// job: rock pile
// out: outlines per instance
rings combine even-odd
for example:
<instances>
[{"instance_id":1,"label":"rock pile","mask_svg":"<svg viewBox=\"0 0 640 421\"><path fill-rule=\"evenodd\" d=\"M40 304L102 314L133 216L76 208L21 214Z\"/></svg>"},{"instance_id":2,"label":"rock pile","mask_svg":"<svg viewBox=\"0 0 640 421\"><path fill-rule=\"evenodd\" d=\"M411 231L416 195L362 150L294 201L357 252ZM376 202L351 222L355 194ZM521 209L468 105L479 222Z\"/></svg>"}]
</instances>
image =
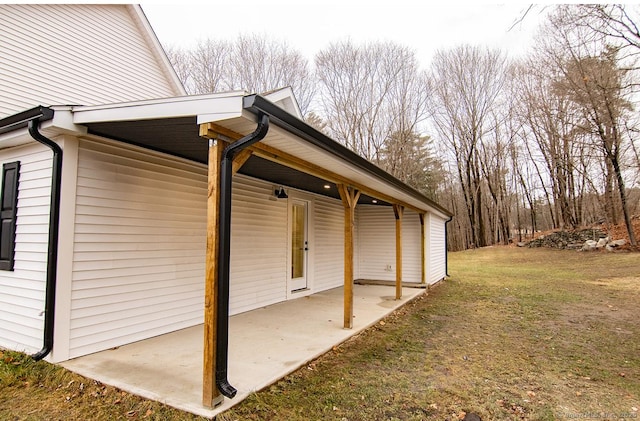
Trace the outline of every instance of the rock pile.
<instances>
[{"instance_id":1,"label":"rock pile","mask_svg":"<svg viewBox=\"0 0 640 421\"><path fill-rule=\"evenodd\" d=\"M542 235L535 239L527 243L518 243L518 246L522 247L526 246L531 248L540 247L544 247L560 249L571 249L581 251L591 251L604 249L608 251L613 251L621 246L625 245L627 241L625 239L613 240L608 236L605 231L594 228L571 231L558 231L546 235Z\"/></svg>"},{"instance_id":2,"label":"rock pile","mask_svg":"<svg viewBox=\"0 0 640 421\"><path fill-rule=\"evenodd\" d=\"M592 241L596 243L602 239L608 238L605 232L599 229L580 229L582 230L568 231L560 231L541 236L527 243L526 246L531 248L540 247L544 247L562 249L572 249L581 250L587 241Z\"/></svg>"},{"instance_id":3,"label":"rock pile","mask_svg":"<svg viewBox=\"0 0 640 421\"><path fill-rule=\"evenodd\" d=\"M626 245L626 240L624 239L615 240L611 241L609 237L601 238L597 241L592 240L588 240L584 243L580 249L580 251L590 251L604 248L608 251L612 251L621 246Z\"/></svg>"}]
</instances>

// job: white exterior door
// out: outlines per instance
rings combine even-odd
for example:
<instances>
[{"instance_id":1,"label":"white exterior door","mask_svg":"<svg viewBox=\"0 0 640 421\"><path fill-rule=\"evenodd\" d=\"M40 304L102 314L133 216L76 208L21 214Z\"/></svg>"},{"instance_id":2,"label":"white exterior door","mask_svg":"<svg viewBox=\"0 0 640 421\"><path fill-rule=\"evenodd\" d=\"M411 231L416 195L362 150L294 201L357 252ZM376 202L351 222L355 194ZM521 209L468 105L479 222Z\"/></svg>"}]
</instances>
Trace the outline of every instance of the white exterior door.
<instances>
[{"instance_id":1,"label":"white exterior door","mask_svg":"<svg viewBox=\"0 0 640 421\"><path fill-rule=\"evenodd\" d=\"M290 286L292 292L306 289L308 285L307 279L308 267L308 202L294 199L291 205L290 230L291 234L290 243L290 265L291 263L290 274L291 279Z\"/></svg>"}]
</instances>

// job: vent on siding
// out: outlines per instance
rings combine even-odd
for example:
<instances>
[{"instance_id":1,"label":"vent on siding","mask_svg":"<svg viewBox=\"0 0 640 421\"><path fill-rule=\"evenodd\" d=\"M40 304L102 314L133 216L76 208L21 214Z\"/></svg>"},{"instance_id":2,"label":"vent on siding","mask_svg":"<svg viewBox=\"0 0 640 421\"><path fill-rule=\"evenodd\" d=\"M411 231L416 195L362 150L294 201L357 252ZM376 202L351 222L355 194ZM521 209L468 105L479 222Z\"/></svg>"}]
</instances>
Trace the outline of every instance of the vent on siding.
<instances>
[{"instance_id":1,"label":"vent on siding","mask_svg":"<svg viewBox=\"0 0 640 421\"><path fill-rule=\"evenodd\" d=\"M0 270L4 270L13 271L14 267L15 245L16 218L17 212L18 186L20 163L17 162L3 164L2 175L2 188L0 200L1 205L0 212Z\"/></svg>"}]
</instances>

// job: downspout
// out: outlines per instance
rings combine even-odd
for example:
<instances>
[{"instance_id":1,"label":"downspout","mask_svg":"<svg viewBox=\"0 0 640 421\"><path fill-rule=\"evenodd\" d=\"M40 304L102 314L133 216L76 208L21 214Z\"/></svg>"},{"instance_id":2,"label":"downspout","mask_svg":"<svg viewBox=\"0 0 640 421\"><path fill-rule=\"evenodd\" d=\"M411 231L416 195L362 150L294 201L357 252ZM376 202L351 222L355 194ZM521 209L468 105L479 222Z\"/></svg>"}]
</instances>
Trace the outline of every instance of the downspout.
<instances>
[{"instance_id":1,"label":"downspout","mask_svg":"<svg viewBox=\"0 0 640 421\"><path fill-rule=\"evenodd\" d=\"M230 385L227 377L228 365L228 342L229 308L230 258L230 237L232 186L232 165L234 157L242 150L263 139L266 135L269 128L269 117L265 114L260 114L258 126L255 131L247 135L226 147L222 154L220 172L220 215L218 244L219 248L218 275L217 306L216 328L217 332L216 345L216 385L221 394L232 399L238 391Z\"/></svg>"},{"instance_id":2,"label":"downspout","mask_svg":"<svg viewBox=\"0 0 640 421\"><path fill-rule=\"evenodd\" d=\"M447 226L448 228L448 223L452 221L453 216L450 216L445 222L445 274L448 278L450 275L448 269L448 231Z\"/></svg>"},{"instance_id":3,"label":"downspout","mask_svg":"<svg viewBox=\"0 0 640 421\"><path fill-rule=\"evenodd\" d=\"M49 226L46 282L44 318L44 331L43 348L31 357L38 362L50 353L53 347L54 322L56 290L58 245L61 177L62 161L62 150L59 145L41 134L38 130L38 126L40 122L39 118L28 121L28 130L33 139L51 149L53 153L53 160L51 182Z\"/></svg>"}]
</instances>

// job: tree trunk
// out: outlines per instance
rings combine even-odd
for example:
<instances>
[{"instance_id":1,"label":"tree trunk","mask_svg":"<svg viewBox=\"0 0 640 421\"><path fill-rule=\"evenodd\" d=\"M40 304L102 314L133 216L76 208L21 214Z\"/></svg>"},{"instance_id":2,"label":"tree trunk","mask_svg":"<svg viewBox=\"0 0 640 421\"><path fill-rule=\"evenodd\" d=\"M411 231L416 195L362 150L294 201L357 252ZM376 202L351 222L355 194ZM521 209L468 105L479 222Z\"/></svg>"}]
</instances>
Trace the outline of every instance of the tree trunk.
<instances>
[{"instance_id":1,"label":"tree trunk","mask_svg":"<svg viewBox=\"0 0 640 421\"><path fill-rule=\"evenodd\" d=\"M634 246L637 245L633 228L628 210L625 187L619 163L617 158L614 158L611 163L614 169L617 180L618 189L622 207L625 223L629 237L630 244Z\"/></svg>"}]
</instances>

